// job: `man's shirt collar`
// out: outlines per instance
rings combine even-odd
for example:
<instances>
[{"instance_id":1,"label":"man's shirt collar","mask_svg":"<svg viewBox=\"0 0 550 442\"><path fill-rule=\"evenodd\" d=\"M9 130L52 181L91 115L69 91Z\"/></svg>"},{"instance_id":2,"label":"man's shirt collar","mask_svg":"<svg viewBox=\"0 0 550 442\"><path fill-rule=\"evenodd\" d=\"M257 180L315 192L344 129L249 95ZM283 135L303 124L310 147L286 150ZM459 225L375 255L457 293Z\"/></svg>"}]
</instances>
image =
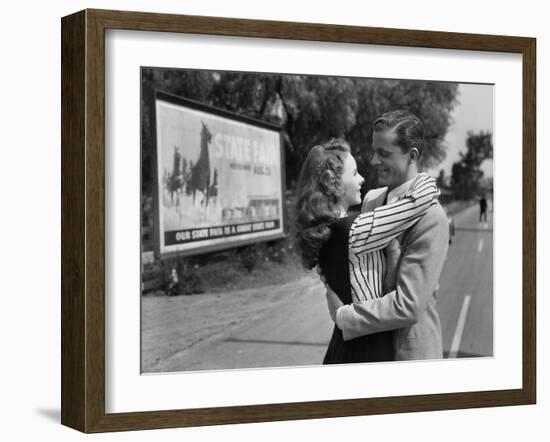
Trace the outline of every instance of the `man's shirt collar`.
<instances>
[{"instance_id":1,"label":"man's shirt collar","mask_svg":"<svg viewBox=\"0 0 550 442\"><path fill-rule=\"evenodd\" d=\"M409 189L416 177L415 175L415 177L408 181L400 185L388 192L387 197L387 204L389 204L396 201L400 198L405 195L405 194Z\"/></svg>"}]
</instances>

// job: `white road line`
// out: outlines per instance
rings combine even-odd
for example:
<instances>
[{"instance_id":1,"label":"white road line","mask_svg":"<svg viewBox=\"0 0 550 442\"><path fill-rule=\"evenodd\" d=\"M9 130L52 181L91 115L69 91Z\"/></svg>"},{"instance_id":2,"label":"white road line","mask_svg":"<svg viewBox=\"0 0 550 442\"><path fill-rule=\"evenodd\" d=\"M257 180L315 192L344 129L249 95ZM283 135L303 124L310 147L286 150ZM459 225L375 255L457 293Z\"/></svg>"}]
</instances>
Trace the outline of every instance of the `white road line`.
<instances>
[{"instance_id":1,"label":"white road line","mask_svg":"<svg viewBox=\"0 0 550 442\"><path fill-rule=\"evenodd\" d=\"M461 311L459 317L457 325L453 338L449 353L449 358L456 358L459 350L466 319L467 314L469 307L471 296L467 294L464 299Z\"/></svg>"},{"instance_id":2,"label":"white road line","mask_svg":"<svg viewBox=\"0 0 550 442\"><path fill-rule=\"evenodd\" d=\"M483 248L483 239L480 239L479 241L478 248L478 252L481 252Z\"/></svg>"}]
</instances>

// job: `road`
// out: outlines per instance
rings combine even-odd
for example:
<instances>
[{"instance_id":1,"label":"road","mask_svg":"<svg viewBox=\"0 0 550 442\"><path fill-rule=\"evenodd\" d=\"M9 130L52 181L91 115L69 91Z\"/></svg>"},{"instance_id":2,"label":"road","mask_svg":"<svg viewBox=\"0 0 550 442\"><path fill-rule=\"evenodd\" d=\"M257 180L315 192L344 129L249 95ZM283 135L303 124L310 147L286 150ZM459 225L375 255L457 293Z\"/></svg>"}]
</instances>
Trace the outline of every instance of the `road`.
<instances>
[{"instance_id":1,"label":"road","mask_svg":"<svg viewBox=\"0 0 550 442\"><path fill-rule=\"evenodd\" d=\"M207 294L191 296L144 298L142 303L142 372L162 372L195 370L316 365L321 362L332 331L333 324L328 314L324 294L324 288L316 274L307 276L297 282L257 289L218 295Z\"/></svg>"},{"instance_id":2,"label":"road","mask_svg":"<svg viewBox=\"0 0 550 442\"><path fill-rule=\"evenodd\" d=\"M493 356L493 225L492 212L489 211L486 223L479 223L478 206L473 206L454 216L456 231L440 281L440 289L438 293L438 309L442 323L443 333L443 341L445 356L460 357Z\"/></svg>"},{"instance_id":3,"label":"road","mask_svg":"<svg viewBox=\"0 0 550 442\"><path fill-rule=\"evenodd\" d=\"M147 372L160 372L314 365L321 363L333 326L326 309L323 286L315 275L310 275L299 281L278 286L223 295L212 295L148 298L143 298L142 371ZM438 296L438 310L442 321L444 353L445 357L466 357L491 356L493 351L492 213L487 223L479 224L477 207L473 206L454 216L456 231L440 281Z\"/></svg>"}]
</instances>

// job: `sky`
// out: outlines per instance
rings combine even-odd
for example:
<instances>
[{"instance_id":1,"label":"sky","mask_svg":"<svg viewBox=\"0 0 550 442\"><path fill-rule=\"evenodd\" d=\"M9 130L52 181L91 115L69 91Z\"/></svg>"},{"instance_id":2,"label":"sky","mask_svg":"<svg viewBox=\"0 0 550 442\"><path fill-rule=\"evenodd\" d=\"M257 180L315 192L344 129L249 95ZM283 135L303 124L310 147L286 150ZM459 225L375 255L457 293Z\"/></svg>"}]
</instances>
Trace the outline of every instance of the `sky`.
<instances>
[{"instance_id":1,"label":"sky","mask_svg":"<svg viewBox=\"0 0 550 442\"><path fill-rule=\"evenodd\" d=\"M447 147L447 155L445 160L439 165L428 171L432 174L437 175L442 168L445 172L445 176L450 176L453 163L457 162L460 158L459 151L466 151L466 140L468 131L480 132L480 130L493 132L494 102L494 85L489 85L467 84L461 83L458 90L459 92L458 98L459 102L456 106L452 114L453 122L448 131L444 141ZM493 176L493 160L488 160L483 163L481 167L486 177Z\"/></svg>"}]
</instances>

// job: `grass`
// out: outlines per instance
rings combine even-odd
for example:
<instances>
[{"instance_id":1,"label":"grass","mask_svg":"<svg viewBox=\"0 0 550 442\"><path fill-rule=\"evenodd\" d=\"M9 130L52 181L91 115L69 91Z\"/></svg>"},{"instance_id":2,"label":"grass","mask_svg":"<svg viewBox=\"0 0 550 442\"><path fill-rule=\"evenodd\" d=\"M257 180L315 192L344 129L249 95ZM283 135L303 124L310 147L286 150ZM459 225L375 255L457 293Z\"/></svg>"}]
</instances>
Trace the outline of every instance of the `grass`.
<instances>
[{"instance_id":1,"label":"grass","mask_svg":"<svg viewBox=\"0 0 550 442\"><path fill-rule=\"evenodd\" d=\"M158 273L164 277L164 288L145 293L146 296L151 296L210 293L223 293L286 283L298 280L307 274L288 238L265 243L261 243L204 256L166 260ZM174 287L168 288L168 284L172 281L171 276L172 267L177 269L179 283Z\"/></svg>"},{"instance_id":2,"label":"grass","mask_svg":"<svg viewBox=\"0 0 550 442\"><path fill-rule=\"evenodd\" d=\"M290 252L283 262L279 262L271 261L266 258L258 261L253 269L249 270L238 260L228 260L224 262L216 262L199 267L196 271L203 285L203 288L206 293L216 293L241 290L251 288L257 288L269 285L281 284L297 280L304 276L306 272L299 263L294 253Z\"/></svg>"}]
</instances>

